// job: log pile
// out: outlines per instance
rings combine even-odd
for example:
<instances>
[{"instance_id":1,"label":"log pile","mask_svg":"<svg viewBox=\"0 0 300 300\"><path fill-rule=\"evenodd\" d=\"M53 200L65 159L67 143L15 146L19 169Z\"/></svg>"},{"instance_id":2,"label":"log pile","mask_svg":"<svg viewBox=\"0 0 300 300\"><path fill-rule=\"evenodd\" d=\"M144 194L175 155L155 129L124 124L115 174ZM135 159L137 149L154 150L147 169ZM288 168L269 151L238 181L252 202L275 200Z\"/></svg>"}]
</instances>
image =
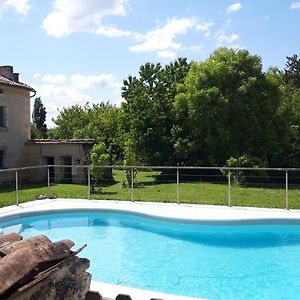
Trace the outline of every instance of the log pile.
<instances>
[{"instance_id":1,"label":"log pile","mask_svg":"<svg viewBox=\"0 0 300 300\"><path fill-rule=\"evenodd\" d=\"M79 300L84 299L90 288L91 276L87 271L90 264L88 259L80 258L76 256L86 245L83 246L74 252L70 250L75 244L70 240L62 240L57 242L53 242L43 235L25 239L20 235L16 233L12 233L0 236L0 300L4 299L11 300L66 299Z\"/></svg>"},{"instance_id":2,"label":"log pile","mask_svg":"<svg viewBox=\"0 0 300 300\"><path fill-rule=\"evenodd\" d=\"M25 239L18 233L9 233L11 234L0 235L0 300L43 300L41 299L53 300L133 300L129 295L120 294L114 299L105 298L98 292L90 291L91 275L85 271L89 268L90 264L88 259L78 257L77 254L87 246L83 246L76 251L69 250L75 245L71 240L62 240L57 242L53 242L43 235L33 237ZM163 300L153 298L150 300Z\"/></svg>"}]
</instances>

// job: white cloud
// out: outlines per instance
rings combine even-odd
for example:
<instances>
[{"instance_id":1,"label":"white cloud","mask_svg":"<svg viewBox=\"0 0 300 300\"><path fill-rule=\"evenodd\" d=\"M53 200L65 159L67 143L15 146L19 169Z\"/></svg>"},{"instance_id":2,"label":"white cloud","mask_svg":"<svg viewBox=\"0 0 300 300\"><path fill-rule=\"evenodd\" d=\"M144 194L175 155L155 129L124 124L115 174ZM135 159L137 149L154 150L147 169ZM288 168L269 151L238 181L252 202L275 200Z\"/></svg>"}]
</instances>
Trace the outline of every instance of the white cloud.
<instances>
[{"instance_id":1,"label":"white cloud","mask_svg":"<svg viewBox=\"0 0 300 300\"><path fill-rule=\"evenodd\" d=\"M40 77L41 75L41 74L37 72L33 74L33 78L36 79Z\"/></svg>"},{"instance_id":2,"label":"white cloud","mask_svg":"<svg viewBox=\"0 0 300 300\"><path fill-rule=\"evenodd\" d=\"M58 86L54 84L42 84L40 85L35 85L34 87L37 92L37 97L41 97L42 100L46 108L47 114L47 126L50 128L54 126L52 119L58 116L59 112L62 108L77 104L79 105L83 105L87 102L92 101L92 97L88 94L82 93L74 87L68 85L62 86Z\"/></svg>"},{"instance_id":3,"label":"white cloud","mask_svg":"<svg viewBox=\"0 0 300 300\"><path fill-rule=\"evenodd\" d=\"M300 9L300 2L292 2L290 8L293 9Z\"/></svg>"},{"instance_id":4,"label":"white cloud","mask_svg":"<svg viewBox=\"0 0 300 300\"><path fill-rule=\"evenodd\" d=\"M102 99L103 94L108 91L112 92L116 95L113 103L120 103L121 94L121 82L117 80L116 76L113 74L101 74L91 75L75 74L68 76L60 73L56 74L45 74L36 73L32 76L36 79L37 84L33 85L37 92L37 96L41 97L46 108L47 112L47 123L48 127L53 127L52 118L56 118L59 114L58 109L62 109L63 107L67 107L74 104L83 105L87 102L95 103L100 98Z\"/></svg>"},{"instance_id":5,"label":"white cloud","mask_svg":"<svg viewBox=\"0 0 300 300\"><path fill-rule=\"evenodd\" d=\"M228 34L230 35L223 34L219 34L217 37L217 42L219 46L228 46L232 45L232 43L237 41L238 39L239 41L239 35L237 34Z\"/></svg>"},{"instance_id":6,"label":"white cloud","mask_svg":"<svg viewBox=\"0 0 300 300\"><path fill-rule=\"evenodd\" d=\"M167 59L174 59L176 56L176 52L172 51L167 50L163 51L160 51L157 53L158 57L159 57Z\"/></svg>"},{"instance_id":7,"label":"white cloud","mask_svg":"<svg viewBox=\"0 0 300 300\"><path fill-rule=\"evenodd\" d=\"M40 85L34 86L40 96L43 98L53 98L62 101L64 101L64 103L80 103L85 102L91 100L91 98L89 95L82 93L77 89L74 87L66 85L67 86L58 86L54 84L44 84Z\"/></svg>"},{"instance_id":8,"label":"white cloud","mask_svg":"<svg viewBox=\"0 0 300 300\"><path fill-rule=\"evenodd\" d=\"M187 50L190 50L195 52L199 52L199 53L203 52L204 46L203 44L198 44L200 45L195 45L187 47Z\"/></svg>"},{"instance_id":9,"label":"white cloud","mask_svg":"<svg viewBox=\"0 0 300 300\"><path fill-rule=\"evenodd\" d=\"M28 12L31 7L30 2L30 0L1 0L0 11L0 17L6 12L10 10L13 10L19 15L25 16Z\"/></svg>"},{"instance_id":10,"label":"white cloud","mask_svg":"<svg viewBox=\"0 0 300 300\"><path fill-rule=\"evenodd\" d=\"M156 28L143 35L139 37L140 43L129 47L129 50L133 52L156 52L159 57L165 58L172 59L176 57L176 52L182 50L188 49L182 45L182 43L175 41L175 40L178 35L186 35L189 31L194 30L204 33L205 37L209 35L209 31L213 24L212 22L200 22L194 17L191 18L184 18L176 19L178 18L168 19L164 25L160 25Z\"/></svg>"},{"instance_id":11,"label":"white cloud","mask_svg":"<svg viewBox=\"0 0 300 300\"><path fill-rule=\"evenodd\" d=\"M64 84L66 80L66 76L63 74L47 74L49 75L45 75L42 77L42 81L46 83L53 84Z\"/></svg>"},{"instance_id":12,"label":"white cloud","mask_svg":"<svg viewBox=\"0 0 300 300\"><path fill-rule=\"evenodd\" d=\"M103 27L101 23L103 18L106 16L115 15L126 15L126 10L125 5L128 0L55 0L53 3L53 10L43 21L42 26L47 33L48 34L57 37L61 37L69 35L74 32L90 32L107 35L108 36L114 35L117 33L119 34L123 31L113 27Z\"/></svg>"},{"instance_id":13,"label":"white cloud","mask_svg":"<svg viewBox=\"0 0 300 300\"><path fill-rule=\"evenodd\" d=\"M208 37L210 34L210 28L215 24L212 22L201 22L197 24L196 29L198 31L203 32L205 37Z\"/></svg>"},{"instance_id":14,"label":"white cloud","mask_svg":"<svg viewBox=\"0 0 300 300\"><path fill-rule=\"evenodd\" d=\"M230 28L231 24L231 19L227 19L226 21L220 29L215 32L216 46L219 47L226 47L239 48L241 47L237 44L232 44L236 42L240 39L240 38L239 34L235 33L228 33L228 29Z\"/></svg>"},{"instance_id":15,"label":"white cloud","mask_svg":"<svg viewBox=\"0 0 300 300\"><path fill-rule=\"evenodd\" d=\"M108 74L90 75L86 76L81 74L75 74L70 77L73 86L75 86L80 89L84 89L92 87L111 87L115 88L120 86L120 84L117 80L114 74Z\"/></svg>"},{"instance_id":16,"label":"white cloud","mask_svg":"<svg viewBox=\"0 0 300 300\"><path fill-rule=\"evenodd\" d=\"M243 8L241 7L243 7L241 3L235 3L233 4L228 7L226 12L229 13L235 12L241 9Z\"/></svg>"},{"instance_id":17,"label":"white cloud","mask_svg":"<svg viewBox=\"0 0 300 300\"><path fill-rule=\"evenodd\" d=\"M163 26L155 29L145 34L141 43L130 47L129 49L134 52L141 52L164 51L168 51L182 48L181 47L181 44L174 42L174 38L178 35L182 34L186 34L190 29L196 26L196 18L187 18L177 19L173 18L175 19L170 20Z\"/></svg>"},{"instance_id":18,"label":"white cloud","mask_svg":"<svg viewBox=\"0 0 300 300\"><path fill-rule=\"evenodd\" d=\"M128 30L124 30L119 28L115 26L102 26L98 28L97 29L95 32L96 34L105 36L110 37L125 37L138 39L141 36L138 34Z\"/></svg>"}]
</instances>

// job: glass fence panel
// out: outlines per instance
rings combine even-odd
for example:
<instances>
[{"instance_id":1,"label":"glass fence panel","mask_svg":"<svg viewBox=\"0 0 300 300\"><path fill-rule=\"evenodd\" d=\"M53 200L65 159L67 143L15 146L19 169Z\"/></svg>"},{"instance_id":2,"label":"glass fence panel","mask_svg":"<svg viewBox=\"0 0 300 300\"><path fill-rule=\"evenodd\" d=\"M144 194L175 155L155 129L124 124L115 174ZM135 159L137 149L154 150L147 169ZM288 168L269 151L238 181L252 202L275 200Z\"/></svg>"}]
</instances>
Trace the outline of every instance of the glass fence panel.
<instances>
[{"instance_id":1,"label":"glass fence panel","mask_svg":"<svg viewBox=\"0 0 300 300\"><path fill-rule=\"evenodd\" d=\"M180 202L183 203L204 204L219 205L228 205L228 189L226 176L223 175L219 169L190 169L180 169L180 177L179 175L180 182L179 186L180 194Z\"/></svg>"},{"instance_id":2,"label":"glass fence panel","mask_svg":"<svg viewBox=\"0 0 300 300\"><path fill-rule=\"evenodd\" d=\"M230 181L229 177L229 171L223 168L164 167L154 167L136 166L132 167L116 166L99 166L95 167L83 166L46 166L22 168L17 169L18 188L16 192L16 169L0 170L0 207L20 203L38 199L55 198L110 200L142 201L221 205L280 208L300 209L300 169L288 170L288 177L285 169L246 170L236 169L230 169Z\"/></svg>"},{"instance_id":3,"label":"glass fence panel","mask_svg":"<svg viewBox=\"0 0 300 300\"><path fill-rule=\"evenodd\" d=\"M296 171L289 171L288 174L288 207L291 209L300 209L300 170Z\"/></svg>"},{"instance_id":4,"label":"glass fence panel","mask_svg":"<svg viewBox=\"0 0 300 300\"><path fill-rule=\"evenodd\" d=\"M48 197L47 180L47 166L43 166L39 167L20 169L17 171L18 175L18 187L19 203L31 201L39 199L45 199Z\"/></svg>"},{"instance_id":5,"label":"glass fence panel","mask_svg":"<svg viewBox=\"0 0 300 300\"><path fill-rule=\"evenodd\" d=\"M101 200L124 200L131 201L131 174L130 170L126 170L123 168L115 168L113 166L109 167L91 167L91 198Z\"/></svg>"},{"instance_id":6,"label":"glass fence panel","mask_svg":"<svg viewBox=\"0 0 300 300\"><path fill-rule=\"evenodd\" d=\"M88 199L88 166L49 166L49 198L58 198L81 199Z\"/></svg>"},{"instance_id":7,"label":"glass fence panel","mask_svg":"<svg viewBox=\"0 0 300 300\"><path fill-rule=\"evenodd\" d=\"M0 172L0 207L12 205L15 205L17 200L16 189L16 180L15 171L9 170L4 170Z\"/></svg>"},{"instance_id":8,"label":"glass fence panel","mask_svg":"<svg viewBox=\"0 0 300 300\"><path fill-rule=\"evenodd\" d=\"M279 171L268 171L249 170L245 171L231 171L231 202L233 206L263 207L272 208L285 208L285 172Z\"/></svg>"},{"instance_id":9,"label":"glass fence panel","mask_svg":"<svg viewBox=\"0 0 300 300\"><path fill-rule=\"evenodd\" d=\"M176 170L171 169L159 168L139 168L137 171L135 180L134 189L134 200L137 201L166 202L176 202Z\"/></svg>"}]
</instances>

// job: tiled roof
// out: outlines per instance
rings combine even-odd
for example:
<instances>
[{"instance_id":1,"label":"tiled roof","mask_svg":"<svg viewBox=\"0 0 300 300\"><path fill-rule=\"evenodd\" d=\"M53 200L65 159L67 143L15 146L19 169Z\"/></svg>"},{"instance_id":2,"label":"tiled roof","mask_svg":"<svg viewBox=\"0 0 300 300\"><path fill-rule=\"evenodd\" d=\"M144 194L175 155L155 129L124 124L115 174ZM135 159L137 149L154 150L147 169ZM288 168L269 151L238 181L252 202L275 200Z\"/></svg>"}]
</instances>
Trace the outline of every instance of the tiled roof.
<instances>
[{"instance_id":1,"label":"tiled roof","mask_svg":"<svg viewBox=\"0 0 300 300\"><path fill-rule=\"evenodd\" d=\"M30 86L20 82L16 82L5 77L0 75L0 84L6 85L8 86L15 87L19 88L26 89L32 92L35 92L35 90L31 87Z\"/></svg>"},{"instance_id":2,"label":"tiled roof","mask_svg":"<svg viewBox=\"0 0 300 300\"><path fill-rule=\"evenodd\" d=\"M51 144L87 144L91 145L95 144L95 140L93 139L32 139L34 140L30 140L25 144L31 144L29 145L36 144L44 145Z\"/></svg>"}]
</instances>

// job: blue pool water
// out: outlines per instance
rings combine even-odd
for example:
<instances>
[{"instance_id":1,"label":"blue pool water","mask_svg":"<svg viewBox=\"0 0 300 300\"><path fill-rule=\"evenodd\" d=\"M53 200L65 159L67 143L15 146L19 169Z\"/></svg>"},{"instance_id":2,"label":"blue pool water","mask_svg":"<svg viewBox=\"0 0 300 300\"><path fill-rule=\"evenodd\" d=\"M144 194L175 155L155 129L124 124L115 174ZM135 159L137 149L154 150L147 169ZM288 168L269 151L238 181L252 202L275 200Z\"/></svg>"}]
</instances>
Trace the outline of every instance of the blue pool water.
<instances>
[{"instance_id":1,"label":"blue pool water","mask_svg":"<svg viewBox=\"0 0 300 300\"><path fill-rule=\"evenodd\" d=\"M202 224L173 222L167 220L151 218L133 214L101 211L103 212L90 212L55 214L50 214L18 218L17 220L0 221L0 226L4 232L17 231L26 237L41 234L47 235L53 241L68 238L76 242L75 249L86 243L89 245L80 255L90 259L91 263L90 271L94 280L110 283L182 295L212 299L295 299L300 298L300 225L206 225Z\"/></svg>"}]
</instances>

